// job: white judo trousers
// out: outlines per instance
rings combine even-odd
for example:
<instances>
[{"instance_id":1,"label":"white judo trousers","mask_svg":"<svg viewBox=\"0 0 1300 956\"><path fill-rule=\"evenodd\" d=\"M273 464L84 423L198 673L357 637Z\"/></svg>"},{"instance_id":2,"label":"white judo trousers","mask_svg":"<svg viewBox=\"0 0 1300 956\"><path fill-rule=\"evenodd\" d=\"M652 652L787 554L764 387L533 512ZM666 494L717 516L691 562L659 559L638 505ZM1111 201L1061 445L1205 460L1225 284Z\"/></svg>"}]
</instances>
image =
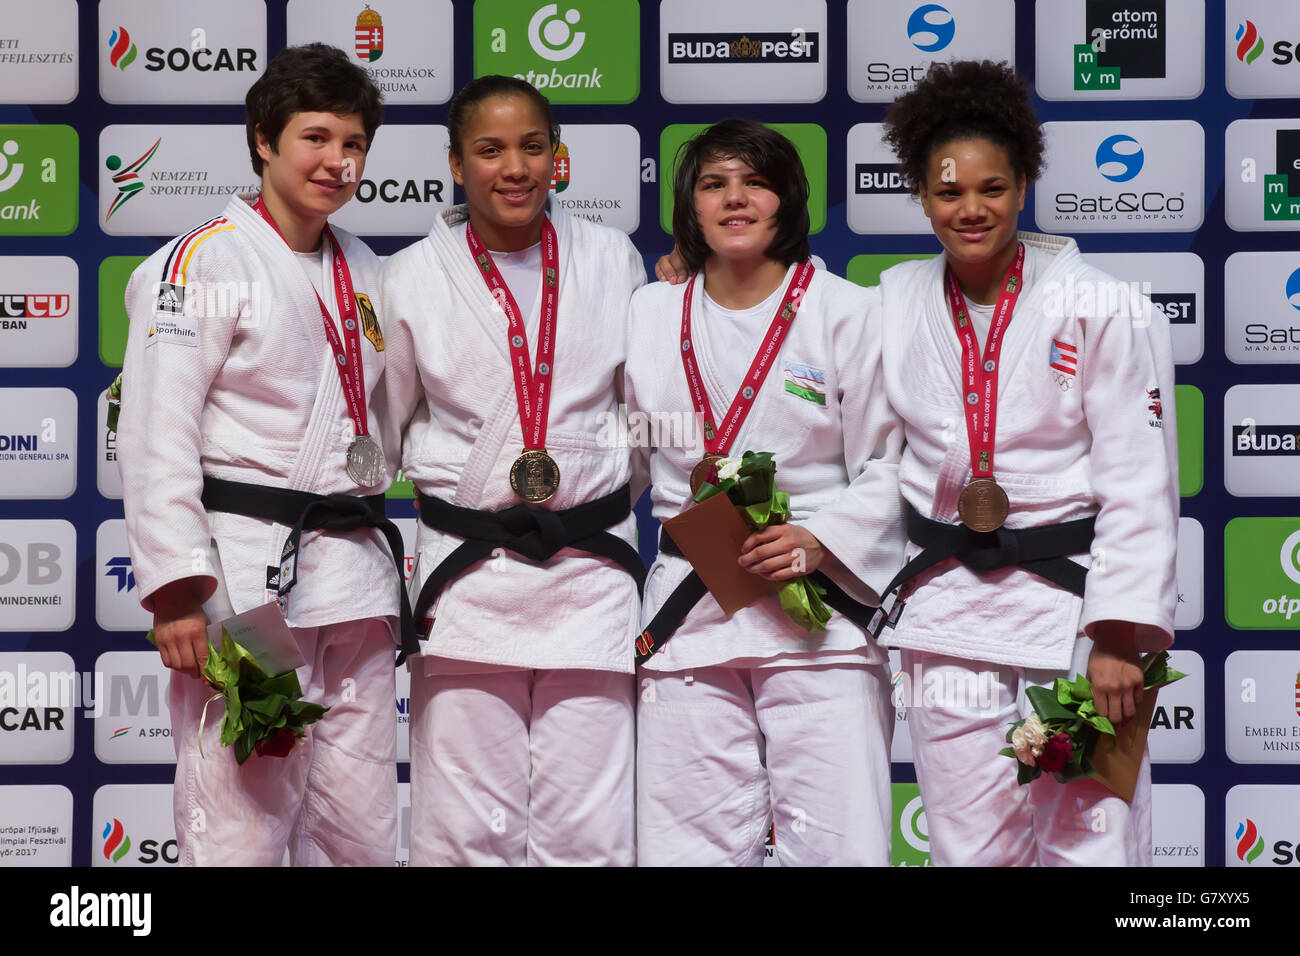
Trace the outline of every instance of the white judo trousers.
<instances>
[{"instance_id":1,"label":"white judo trousers","mask_svg":"<svg viewBox=\"0 0 1300 956\"><path fill-rule=\"evenodd\" d=\"M225 708L219 695L202 713L215 691L205 682L174 671L171 678L170 705L178 761L172 800L181 865L279 866L287 849L294 866L393 866L397 847L397 803L394 650L389 620L371 619L291 630L307 662L297 670L304 699L330 708L320 721L307 726L306 735L287 757L252 756L240 767L230 748L219 743Z\"/></svg>"},{"instance_id":2,"label":"white judo trousers","mask_svg":"<svg viewBox=\"0 0 1300 956\"><path fill-rule=\"evenodd\" d=\"M765 837L776 822L776 857L782 865L889 865L891 810L888 736L894 720L888 677L880 665L862 664L750 668L710 667L684 672L642 672L639 698L638 773L638 863L643 866L763 866Z\"/></svg>"},{"instance_id":3,"label":"white judo trousers","mask_svg":"<svg viewBox=\"0 0 1300 956\"><path fill-rule=\"evenodd\" d=\"M606 671L554 670L501 670L477 674L425 676L417 666L411 685L411 790L434 795L429 811L412 815L410 865L630 866L635 863L635 828L630 809L633 803L633 677Z\"/></svg>"},{"instance_id":4,"label":"white judo trousers","mask_svg":"<svg viewBox=\"0 0 1300 956\"><path fill-rule=\"evenodd\" d=\"M1152 862L1150 755L1144 759L1131 806L1093 778L1085 778L1062 784L1048 773L1024 787L1017 783L1017 761L996 755L1005 746L1008 726L1033 711L1024 695L1027 686L1050 685L1056 677L1073 677L1073 673L997 665L905 649L901 653L904 674L922 673L938 687L994 687L993 705L985 708L975 699L932 701L907 709L917 779L922 790L933 866L1149 866Z\"/></svg>"}]
</instances>

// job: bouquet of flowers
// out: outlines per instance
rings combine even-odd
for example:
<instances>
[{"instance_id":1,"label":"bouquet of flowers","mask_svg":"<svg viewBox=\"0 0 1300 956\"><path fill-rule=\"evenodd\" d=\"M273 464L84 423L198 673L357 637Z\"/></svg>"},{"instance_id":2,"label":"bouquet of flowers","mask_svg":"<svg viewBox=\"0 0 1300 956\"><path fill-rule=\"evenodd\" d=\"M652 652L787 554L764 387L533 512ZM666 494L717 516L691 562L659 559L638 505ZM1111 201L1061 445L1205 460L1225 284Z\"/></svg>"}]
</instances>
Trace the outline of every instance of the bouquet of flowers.
<instances>
[{"instance_id":1,"label":"bouquet of flowers","mask_svg":"<svg viewBox=\"0 0 1300 956\"><path fill-rule=\"evenodd\" d=\"M1097 712L1089 680L1083 675L1070 680L1057 678L1052 688L1032 686L1025 691L1034 712L1011 725L1005 738L1010 745L998 753L1018 760L1018 784L1023 785L1037 779L1043 772L1052 773L1060 783L1095 774L1091 759L1104 735L1115 736L1115 729L1111 721ZM1142 661L1144 691L1151 691L1187 676L1169 667L1167 650L1145 655Z\"/></svg>"},{"instance_id":2,"label":"bouquet of flowers","mask_svg":"<svg viewBox=\"0 0 1300 956\"><path fill-rule=\"evenodd\" d=\"M116 434L121 405L122 377L120 372L107 390L108 406L106 424L108 432Z\"/></svg>"},{"instance_id":3,"label":"bouquet of flowers","mask_svg":"<svg viewBox=\"0 0 1300 956\"><path fill-rule=\"evenodd\" d=\"M741 458L725 457L714 463L694 497L697 504L719 494L726 494L752 532L759 532L772 525L785 523L789 516L788 494L775 489L775 458L772 453L745 451ZM806 631L813 632L824 629L831 613L822 600L826 591L805 575L786 582L779 589L780 603L787 616Z\"/></svg>"},{"instance_id":4,"label":"bouquet of flowers","mask_svg":"<svg viewBox=\"0 0 1300 956\"><path fill-rule=\"evenodd\" d=\"M233 746L235 758L241 766L254 752L261 756L276 757L287 756L304 733L305 726L320 719L329 708L303 700L296 672L292 669L270 677L251 653L232 638L223 626L220 650L209 644L210 654L202 672L204 678L218 693L209 698L207 704L224 697L226 709L221 732L222 746ZM200 729L200 741L206 714L206 703ZM146 636L153 642L153 631Z\"/></svg>"}]
</instances>

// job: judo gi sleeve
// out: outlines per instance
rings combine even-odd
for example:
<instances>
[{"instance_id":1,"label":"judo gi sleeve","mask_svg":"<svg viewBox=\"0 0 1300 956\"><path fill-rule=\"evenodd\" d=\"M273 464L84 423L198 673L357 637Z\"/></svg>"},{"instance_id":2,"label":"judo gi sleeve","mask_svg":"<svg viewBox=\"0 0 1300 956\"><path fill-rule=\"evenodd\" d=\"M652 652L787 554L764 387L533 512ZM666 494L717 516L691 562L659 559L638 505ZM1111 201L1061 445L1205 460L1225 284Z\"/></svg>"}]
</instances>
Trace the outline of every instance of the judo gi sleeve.
<instances>
[{"instance_id":1,"label":"judo gi sleeve","mask_svg":"<svg viewBox=\"0 0 1300 956\"><path fill-rule=\"evenodd\" d=\"M852 577L840 573L833 562L823 570L855 599L878 606L882 591L903 563L906 542L898 474L904 440L903 423L888 401L882 367L882 299L878 286L864 292L854 289L855 306L845 315L834 315L833 347L846 469L851 483L837 498L802 522L805 528L820 540Z\"/></svg>"},{"instance_id":2,"label":"judo gi sleeve","mask_svg":"<svg viewBox=\"0 0 1300 956\"><path fill-rule=\"evenodd\" d=\"M206 242L194 252L180 284L161 281L171 245L142 264L132 275L125 290L129 329L123 376L123 399L117 438L128 541L143 608L152 612L155 591L173 581L198 577L200 593L205 601L218 586L207 515L201 503L203 439L201 425L210 389L224 363L240 320L255 321L247 297L205 296L205 283L228 283L242 278L234 263L218 249L219 243Z\"/></svg>"},{"instance_id":3,"label":"judo gi sleeve","mask_svg":"<svg viewBox=\"0 0 1300 956\"><path fill-rule=\"evenodd\" d=\"M1176 591L1175 568L1179 497L1173 362L1169 328L1164 314L1143 297L1133 293L1127 307L1101 319L1085 319L1085 350L1081 378L1083 408L1092 436L1090 455L1092 489L1099 508L1081 620L1088 635L1096 621L1115 620L1135 623L1138 651L1160 650L1172 644Z\"/></svg>"}]
</instances>

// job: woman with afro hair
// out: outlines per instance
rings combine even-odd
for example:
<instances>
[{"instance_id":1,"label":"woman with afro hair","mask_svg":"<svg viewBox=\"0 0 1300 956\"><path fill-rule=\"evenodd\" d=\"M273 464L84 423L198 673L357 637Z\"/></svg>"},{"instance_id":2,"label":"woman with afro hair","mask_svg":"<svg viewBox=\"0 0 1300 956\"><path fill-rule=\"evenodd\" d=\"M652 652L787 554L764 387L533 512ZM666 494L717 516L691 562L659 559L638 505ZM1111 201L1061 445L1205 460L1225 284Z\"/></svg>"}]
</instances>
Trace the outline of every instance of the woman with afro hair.
<instances>
[{"instance_id":1,"label":"woman with afro hair","mask_svg":"<svg viewBox=\"0 0 1300 956\"><path fill-rule=\"evenodd\" d=\"M1016 761L999 756L1009 724L1029 713L1025 688L1086 672L1100 712L1118 725L1133 719L1142 702L1141 654L1172 644L1178 495L1171 350L1167 321L1149 302L1084 262L1073 239L1016 231L1027 190L1043 169L1044 140L1023 84L1006 65L968 61L937 65L889 110L885 134L944 251L942 256L891 267L881 277L886 387L891 404L905 420L906 443L899 481L906 504L909 563L894 580L901 589L884 633L888 644L902 648L912 746L935 865L1136 865L1150 862L1150 773L1145 757L1131 804L1088 777L1061 784L1049 772L1019 787ZM1031 739L1020 750L1050 772L1059 749Z\"/></svg>"}]
</instances>

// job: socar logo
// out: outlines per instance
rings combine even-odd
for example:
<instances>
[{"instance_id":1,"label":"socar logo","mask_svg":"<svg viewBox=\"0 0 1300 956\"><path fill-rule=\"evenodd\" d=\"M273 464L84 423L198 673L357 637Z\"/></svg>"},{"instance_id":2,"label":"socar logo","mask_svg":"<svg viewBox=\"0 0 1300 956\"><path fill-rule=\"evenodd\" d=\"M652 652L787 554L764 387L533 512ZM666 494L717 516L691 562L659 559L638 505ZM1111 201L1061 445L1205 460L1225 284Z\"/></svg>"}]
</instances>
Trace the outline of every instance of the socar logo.
<instances>
[{"instance_id":1,"label":"socar logo","mask_svg":"<svg viewBox=\"0 0 1300 956\"><path fill-rule=\"evenodd\" d=\"M1098 148L1095 159L1098 170L1105 179L1116 183L1128 182L1138 175L1144 165L1144 156L1142 148L1136 139L1126 134L1117 134L1104 139Z\"/></svg>"},{"instance_id":2,"label":"socar logo","mask_svg":"<svg viewBox=\"0 0 1300 956\"><path fill-rule=\"evenodd\" d=\"M910 16L907 25L907 33L913 45L923 52L936 52L944 49L953 39L955 32L955 21L951 13L945 8L937 4L925 4L915 9Z\"/></svg>"},{"instance_id":3,"label":"socar logo","mask_svg":"<svg viewBox=\"0 0 1300 956\"><path fill-rule=\"evenodd\" d=\"M1289 277L1286 283L1285 292L1288 301L1295 309L1300 310L1300 268L1297 268Z\"/></svg>"},{"instance_id":4,"label":"socar logo","mask_svg":"<svg viewBox=\"0 0 1300 956\"><path fill-rule=\"evenodd\" d=\"M1261 54L1264 48L1264 41L1259 36L1256 26L1250 20L1246 20L1244 24L1239 24L1235 36L1237 41L1236 56L1239 61L1249 64L1253 63Z\"/></svg>"},{"instance_id":5,"label":"socar logo","mask_svg":"<svg viewBox=\"0 0 1300 956\"><path fill-rule=\"evenodd\" d=\"M1244 823L1238 823L1235 836L1238 841L1236 851L1238 859L1251 864L1264 850L1264 841L1259 835L1256 825L1251 819L1247 818Z\"/></svg>"},{"instance_id":6,"label":"socar logo","mask_svg":"<svg viewBox=\"0 0 1300 956\"><path fill-rule=\"evenodd\" d=\"M112 31L109 40L109 46L110 66L124 71L135 59L137 55L137 49L125 27L119 26Z\"/></svg>"},{"instance_id":7,"label":"socar logo","mask_svg":"<svg viewBox=\"0 0 1300 956\"><path fill-rule=\"evenodd\" d=\"M104 826L102 837L105 841L103 848L103 857L116 863L128 852L131 846L131 841L119 819L115 818Z\"/></svg>"}]
</instances>

